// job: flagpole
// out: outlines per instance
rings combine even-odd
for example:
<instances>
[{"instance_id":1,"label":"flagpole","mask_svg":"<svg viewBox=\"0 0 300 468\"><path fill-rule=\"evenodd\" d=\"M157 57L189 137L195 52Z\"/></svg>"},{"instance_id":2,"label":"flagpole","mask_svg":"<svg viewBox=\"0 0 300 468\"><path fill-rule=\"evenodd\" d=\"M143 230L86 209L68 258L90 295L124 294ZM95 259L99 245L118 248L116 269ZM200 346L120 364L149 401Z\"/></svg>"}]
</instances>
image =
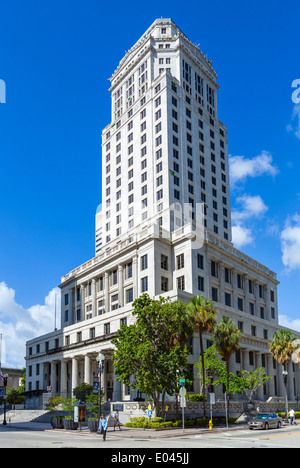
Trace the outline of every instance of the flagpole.
<instances>
[{"instance_id":1,"label":"flagpole","mask_svg":"<svg viewBox=\"0 0 300 468\"><path fill-rule=\"evenodd\" d=\"M57 330L56 325L56 292L55 295L55 322L54 331L56 331Z\"/></svg>"}]
</instances>

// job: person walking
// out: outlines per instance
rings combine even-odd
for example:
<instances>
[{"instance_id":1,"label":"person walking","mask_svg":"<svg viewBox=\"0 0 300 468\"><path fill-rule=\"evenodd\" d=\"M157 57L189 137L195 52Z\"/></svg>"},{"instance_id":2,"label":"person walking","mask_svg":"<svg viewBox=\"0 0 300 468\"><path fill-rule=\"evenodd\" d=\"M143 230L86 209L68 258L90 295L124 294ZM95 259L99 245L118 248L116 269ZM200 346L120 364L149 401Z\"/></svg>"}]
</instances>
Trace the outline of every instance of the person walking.
<instances>
[{"instance_id":1,"label":"person walking","mask_svg":"<svg viewBox=\"0 0 300 468\"><path fill-rule=\"evenodd\" d=\"M121 428L119 416L119 411L117 408L114 418L114 432L117 425L118 426L120 431L122 430Z\"/></svg>"},{"instance_id":2,"label":"person walking","mask_svg":"<svg viewBox=\"0 0 300 468\"><path fill-rule=\"evenodd\" d=\"M291 408L289 412L290 420L290 424L293 425L293 422L296 426L297 424L295 420L295 411Z\"/></svg>"},{"instance_id":3,"label":"person walking","mask_svg":"<svg viewBox=\"0 0 300 468\"><path fill-rule=\"evenodd\" d=\"M103 434L103 441L107 440L106 439L106 434L108 426L108 421L104 414L101 414L100 420L99 423L99 429L101 434Z\"/></svg>"}]
</instances>

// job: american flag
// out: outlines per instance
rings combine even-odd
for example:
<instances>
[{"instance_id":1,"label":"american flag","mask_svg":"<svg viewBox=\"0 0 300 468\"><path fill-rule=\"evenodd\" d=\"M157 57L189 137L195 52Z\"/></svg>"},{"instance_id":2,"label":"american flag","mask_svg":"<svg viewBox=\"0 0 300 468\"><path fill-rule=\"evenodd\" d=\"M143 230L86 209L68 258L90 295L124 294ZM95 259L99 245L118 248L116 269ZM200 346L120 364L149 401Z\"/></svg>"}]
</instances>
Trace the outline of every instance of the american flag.
<instances>
[{"instance_id":1,"label":"american flag","mask_svg":"<svg viewBox=\"0 0 300 468\"><path fill-rule=\"evenodd\" d=\"M0 380L2 380L3 382L4 378L4 377L0 368Z\"/></svg>"}]
</instances>

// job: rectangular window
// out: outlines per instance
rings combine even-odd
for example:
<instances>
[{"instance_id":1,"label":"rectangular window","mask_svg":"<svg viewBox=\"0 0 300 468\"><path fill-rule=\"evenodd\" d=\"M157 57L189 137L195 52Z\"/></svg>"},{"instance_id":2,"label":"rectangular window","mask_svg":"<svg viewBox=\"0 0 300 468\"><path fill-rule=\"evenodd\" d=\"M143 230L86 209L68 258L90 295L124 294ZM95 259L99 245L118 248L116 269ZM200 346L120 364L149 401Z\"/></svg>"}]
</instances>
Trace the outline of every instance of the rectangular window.
<instances>
[{"instance_id":1,"label":"rectangular window","mask_svg":"<svg viewBox=\"0 0 300 468\"><path fill-rule=\"evenodd\" d=\"M163 292L167 292L168 290L168 278L164 277L161 277L161 289Z\"/></svg>"},{"instance_id":2,"label":"rectangular window","mask_svg":"<svg viewBox=\"0 0 300 468\"><path fill-rule=\"evenodd\" d=\"M177 256L176 259L177 270L184 268L184 254L181 254Z\"/></svg>"},{"instance_id":3,"label":"rectangular window","mask_svg":"<svg viewBox=\"0 0 300 468\"><path fill-rule=\"evenodd\" d=\"M141 269L142 271L148 268L148 257L149 256L145 255L141 257Z\"/></svg>"},{"instance_id":4,"label":"rectangular window","mask_svg":"<svg viewBox=\"0 0 300 468\"><path fill-rule=\"evenodd\" d=\"M126 302L127 304L133 302L133 288L129 288L131 289L126 290Z\"/></svg>"},{"instance_id":5,"label":"rectangular window","mask_svg":"<svg viewBox=\"0 0 300 468\"><path fill-rule=\"evenodd\" d=\"M161 268L165 270L168 270L168 257L162 254L161 257Z\"/></svg>"},{"instance_id":6,"label":"rectangular window","mask_svg":"<svg viewBox=\"0 0 300 468\"><path fill-rule=\"evenodd\" d=\"M177 289L180 290L185 290L185 278L186 277L182 276L178 278L177 279Z\"/></svg>"},{"instance_id":7,"label":"rectangular window","mask_svg":"<svg viewBox=\"0 0 300 468\"><path fill-rule=\"evenodd\" d=\"M204 292L204 278L200 276L198 276L198 290Z\"/></svg>"},{"instance_id":8,"label":"rectangular window","mask_svg":"<svg viewBox=\"0 0 300 468\"><path fill-rule=\"evenodd\" d=\"M211 296L212 294L212 300L216 302L218 302L218 289L214 287L213 286L211 292L212 292Z\"/></svg>"},{"instance_id":9,"label":"rectangular window","mask_svg":"<svg viewBox=\"0 0 300 468\"><path fill-rule=\"evenodd\" d=\"M141 285L142 293L143 293L148 291L148 277L145 277L141 279Z\"/></svg>"}]
</instances>

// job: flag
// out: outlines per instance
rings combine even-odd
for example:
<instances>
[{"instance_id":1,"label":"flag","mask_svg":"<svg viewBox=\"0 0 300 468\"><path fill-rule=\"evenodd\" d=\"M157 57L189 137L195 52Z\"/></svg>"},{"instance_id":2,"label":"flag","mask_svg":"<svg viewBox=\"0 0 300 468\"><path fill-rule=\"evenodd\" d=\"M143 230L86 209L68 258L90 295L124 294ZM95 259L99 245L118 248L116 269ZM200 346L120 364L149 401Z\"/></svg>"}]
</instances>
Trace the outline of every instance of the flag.
<instances>
[{"instance_id":1,"label":"flag","mask_svg":"<svg viewBox=\"0 0 300 468\"><path fill-rule=\"evenodd\" d=\"M2 380L3 382L4 378L4 377L0 368L0 380Z\"/></svg>"}]
</instances>

